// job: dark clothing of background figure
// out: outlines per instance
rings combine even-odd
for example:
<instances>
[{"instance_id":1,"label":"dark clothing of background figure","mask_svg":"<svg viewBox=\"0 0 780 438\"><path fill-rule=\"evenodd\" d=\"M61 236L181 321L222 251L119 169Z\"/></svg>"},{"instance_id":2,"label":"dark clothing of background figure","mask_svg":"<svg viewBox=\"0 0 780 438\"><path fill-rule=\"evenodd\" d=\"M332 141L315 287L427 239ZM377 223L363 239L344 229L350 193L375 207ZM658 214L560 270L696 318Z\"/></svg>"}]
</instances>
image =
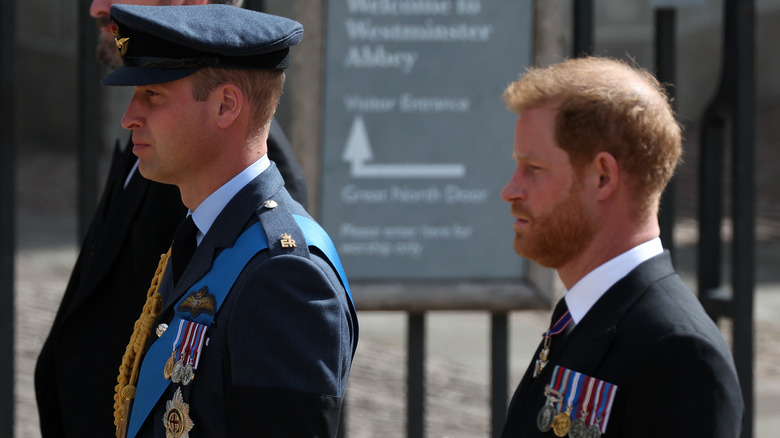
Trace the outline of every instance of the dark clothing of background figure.
<instances>
[{"instance_id":1,"label":"dark clothing of background figure","mask_svg":"<svg viewBox=\"0 0 780 438\"><path fill-rule=\"evenodd\" d=\"M556 365L617 385L618 389L605 435L610 438L702 437L715 438L739 438L744 414L744 405L731 353L720 332L692 292L674 271L669 254L664 253L641 264L607 291L594 305L580 322L562 339L553 336L549 361L539 377L533 378L533 366L540 350L536 351L531 364L520 383L511 402L502 437L554 437L553 431L540 432L535 418L545 403L544 386L549 383Z\"/></svg>"},{"instance_id":2,"label":"dark clothing of background figure","mask_svg":"<svg viewBox=\"0 0 780 438\"><path fill-rule=\"evenodd\" d=\"M177 186L148 181L136 171L124 190L125 179L136 161L130 141L123 151L118 143L114 152L105 188L86 235L49 335L41 351L35 370L35 386L42 438L61 437L114 436L113 397L119 366L134 325L141 312L149 285L161 255L167 251L176 228L186 215ZM304 176L287 139L278 123L274 119L268 141L268 157L277 163L290 193L297 200L306 206L307 196Z\"/></svg>"},{"instance_id":3,"label":"dark clothing of background figure","mask_svg":"<svg viewBox=\"0 0 780 438\"><path fill-rule=\"evenodd\" d=\"M189 433L189 438L210 437L336 437L340 410L358 334L358 323L345 290L335 270L319 250L309 246L293 215L311 218L286 192L276 167L272 165L233 197L216 219L174 286L170 266L159 287L163 309L154 327L161 323L170 324L169 330L176 330L171 323L176 304L211 269L215 259L224 248L233 246L242 231L259 222L267 238L268 248L257 253L244 267L218 311L206 335L210 341L203 348L194 380L188 385L170 383L141 427L137 437L167 437L163 422L167 403L180 387L194 427ZM286 248L281 244L282 234L289 234L296 244L296 248ZM144 362L143 366L162 373L167 355L158 364ZM149 388L138 383L137 398ZM276 201L277 207L264 207L266 199ZM148 343L164 342L153 335Z\"/></svg>"}]
</instances>

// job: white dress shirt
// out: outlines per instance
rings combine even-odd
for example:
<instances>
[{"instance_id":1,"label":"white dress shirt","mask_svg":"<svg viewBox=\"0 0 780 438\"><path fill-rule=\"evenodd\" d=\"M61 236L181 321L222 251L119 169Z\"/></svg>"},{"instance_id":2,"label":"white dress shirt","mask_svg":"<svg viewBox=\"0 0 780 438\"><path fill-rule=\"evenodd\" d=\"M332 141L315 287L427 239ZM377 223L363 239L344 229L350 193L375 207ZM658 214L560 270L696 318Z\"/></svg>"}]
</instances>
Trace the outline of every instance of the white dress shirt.
<instances>
[{"instance_id":1,"label":"white dress shirt","mask_svg":"<svg viewBox=\"0 0 780 438\"><path fill-rule=\"evenodd\" d=\"M194 212L188 210L187 216L193 215L193 221L198 229L196 240L198 245L229 201L242 189L270 166L270 160L266 154L245 169L210 195L198 206Z\"/></svg>"},{"instance_id":2,"label":"white dress shirt","mask_svg":"<svg viewBox=\"0 0 780 438\"><path fill-rule=\"evenodd\" d=\"M619 255L591 271L568 290L564 291L564 298L572 318L572 322L576 324L580 322L591 308L606 291L640 264L645 261L664 252L660 238L656 237Z\"/></svg>"}]
</instances>

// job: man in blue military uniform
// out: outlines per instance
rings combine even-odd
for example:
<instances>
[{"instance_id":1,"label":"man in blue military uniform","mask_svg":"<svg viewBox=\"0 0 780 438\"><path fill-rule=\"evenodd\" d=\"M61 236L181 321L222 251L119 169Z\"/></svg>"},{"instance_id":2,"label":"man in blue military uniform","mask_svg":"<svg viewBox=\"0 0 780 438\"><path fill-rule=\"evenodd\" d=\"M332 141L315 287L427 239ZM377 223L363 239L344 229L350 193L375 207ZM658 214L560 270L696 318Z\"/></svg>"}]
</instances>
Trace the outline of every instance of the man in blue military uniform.
<instances>
[{"instance_id":1,"label":"man in blue military uniform","mask_svg":"<svg viewBox=\"0 0 780 438\"><path fill-rule=\"evenodd\" d=\"M164 254L121 366L115 401L115 418L118 436L336 436L342 399L357 341L358 324L347 281L330 239L284 188L282 177L267 156L266 141L289 61L289 48L301 40L303 28L292 20L222 5L184 6L177 7L113 5L110 27L125 65L104 78L104 85L134 85L135 93L121 123L133 133L133 153L139 157L139 170L145 178L178 186L189 215L175 235L170 256Z\"/></svg>"},{"instance_id":2,"label":"man in blue military uniform","mask_svg":"<svg viewBox=\"0 0 780 438\"><path fill-rule=\"evenodd\" d=\"M111 405L105 402L113 396L118 358L124 352L126 339L132 330L160 255L170 246L175 230L186 213L177 187L150 181L142 177L136 169L137 157L132 154L133 145L128 136L116 144L101 198L84 239L50 332L41 350L35 369L35 386L42 438L63 437L108 436L114 430ZM89 10L100 28L98 57L103 64L111 68L118 68L122 63L113 35L107 31L110 6L114 4L164 4L169 5L225 3L240 7L242 0L93 0ZM280 125L273 120L267 142L269 158L274 162L285 180L285 187L294 199L306 207L307 193L303 172ZM91 420L85 422L85 412ZM88 337L93 343L83 342ZM110 312L111 318L104 317Z\"/></svg>"}]
</instances>

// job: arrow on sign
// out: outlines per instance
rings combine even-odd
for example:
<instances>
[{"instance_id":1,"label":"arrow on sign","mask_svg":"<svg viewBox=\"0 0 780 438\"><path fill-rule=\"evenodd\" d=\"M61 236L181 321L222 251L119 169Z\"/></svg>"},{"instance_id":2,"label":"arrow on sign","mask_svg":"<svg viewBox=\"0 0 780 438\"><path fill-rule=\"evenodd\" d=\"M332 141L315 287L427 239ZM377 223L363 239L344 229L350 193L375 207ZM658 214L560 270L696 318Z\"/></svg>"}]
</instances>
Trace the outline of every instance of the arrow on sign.
<instances>
[{"instance_id":1,"label":"arrow on sign","mask_svg":"<svg viewBox=\"0 0 780 438\"><path fill-rule=\"evenodd\" d=\"M465 164L416 164L412 163L390 164L366 164L366 162L372 160L373 156L367 131L362 116L358 115L354 120L346 142L346 146L342 155L342 159L351 164L351 177L356 178L461 178L465 176Z\"/></svg>"}]
</instances>

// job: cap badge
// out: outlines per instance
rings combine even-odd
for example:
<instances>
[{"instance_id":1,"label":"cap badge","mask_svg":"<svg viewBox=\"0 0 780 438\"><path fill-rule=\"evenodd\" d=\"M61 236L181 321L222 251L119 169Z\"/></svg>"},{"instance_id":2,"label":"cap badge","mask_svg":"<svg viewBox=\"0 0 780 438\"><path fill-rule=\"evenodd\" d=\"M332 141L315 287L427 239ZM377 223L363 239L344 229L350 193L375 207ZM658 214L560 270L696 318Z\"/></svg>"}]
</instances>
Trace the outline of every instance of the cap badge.
<instances>
[{"instance_id":1,"label":"cap badge","mask_svg":"<svg viewBox=\"0 0 780 438\"><path fill-rule=\"evenodd\" d=\"M128 49L129 43L129 37L122 38L119 33L118 26L113 22L109 24L108 29L115 37L115 41L117 48L119 51L121 56L125 55Z\"/></svg>"},{"instance_id":2,"label":"cap badge","mask_svg":"<svg viewBox=\"0 0 780 438\"><path fill-rule=\"evenodd\" d=\"M289 233L285 233L281 235L281 244L283 248L293 248L297 247L295 240L293 240L291 235Z\"/></svg>"}]
</instances>

